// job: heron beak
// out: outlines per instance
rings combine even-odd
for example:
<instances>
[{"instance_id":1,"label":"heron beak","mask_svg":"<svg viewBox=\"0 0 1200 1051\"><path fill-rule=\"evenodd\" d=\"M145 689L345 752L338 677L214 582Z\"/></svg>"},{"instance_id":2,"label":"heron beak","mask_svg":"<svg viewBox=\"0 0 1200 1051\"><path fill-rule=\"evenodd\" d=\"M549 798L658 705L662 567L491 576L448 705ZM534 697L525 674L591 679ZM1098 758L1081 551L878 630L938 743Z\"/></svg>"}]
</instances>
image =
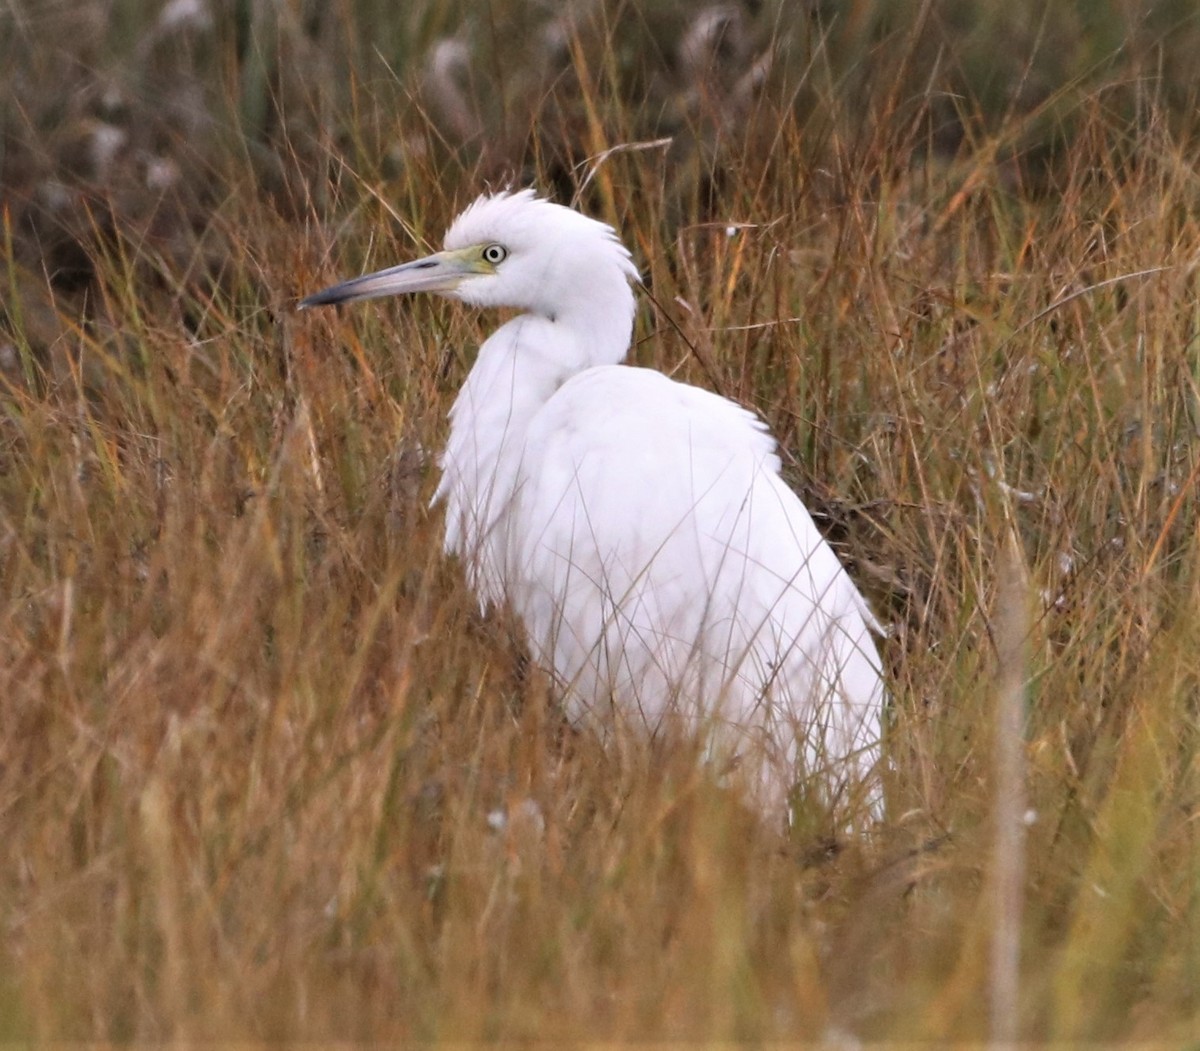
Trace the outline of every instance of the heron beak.
<instances>
[{"instance_id":1,"label":"heron beak","mask_svg":"<svg viewBox=\"0 0 1200 1051\"><path fill-rule=\"evenodd\" d=\"M423 258L345 281L308 296L298 302L299 309L344 303L404 293L423 292L449 293L455 290L465 278L492 272L492 268L475 254L464 251L442 251Z\"/></svg>"}]
</instances>

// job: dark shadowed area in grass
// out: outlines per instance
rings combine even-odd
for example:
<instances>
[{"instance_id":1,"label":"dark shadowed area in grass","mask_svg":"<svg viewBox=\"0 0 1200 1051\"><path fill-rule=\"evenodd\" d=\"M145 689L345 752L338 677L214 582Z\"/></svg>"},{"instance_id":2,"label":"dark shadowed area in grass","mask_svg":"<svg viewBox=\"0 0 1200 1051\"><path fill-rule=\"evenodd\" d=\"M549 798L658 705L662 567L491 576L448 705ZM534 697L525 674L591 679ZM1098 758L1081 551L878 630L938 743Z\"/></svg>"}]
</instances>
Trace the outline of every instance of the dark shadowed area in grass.
<instances>
[{"instance_id":1,"label":"dark shadowed area in grass","mask_svg":"<svg viewBox=\"0 0 1200 1051\"><path fill-rule=\"evenodd\" d=\"M15 0L0 10L0 1023L0 1040L975 1040L1002 1032L1029 1040L1186 1040L1200 1025L1200 190L1200 15L1186 2L1069 5L883 0L695 5L676 0L532 3ZM886 821L852 841L817 813L785 832L755 819L682 747L607 748L567 725L504 611L483 615L441 544L441 511L429 508L448 406L493 318L435 299L297 315L299 295L424 251L484 187L533 184L614 224L646 279L632 358L754 407L779 439L786 471L890 631L882 646L892 693Z\"/></svg>"}]
</instances>

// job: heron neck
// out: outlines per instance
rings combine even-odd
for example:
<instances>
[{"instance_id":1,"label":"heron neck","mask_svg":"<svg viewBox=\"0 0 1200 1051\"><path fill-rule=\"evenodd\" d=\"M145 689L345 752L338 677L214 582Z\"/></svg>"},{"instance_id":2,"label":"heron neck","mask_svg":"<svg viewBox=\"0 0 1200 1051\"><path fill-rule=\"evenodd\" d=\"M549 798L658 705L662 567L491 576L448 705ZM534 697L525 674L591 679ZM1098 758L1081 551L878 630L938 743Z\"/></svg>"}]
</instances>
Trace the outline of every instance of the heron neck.
<instances>
[{"instance_id":1,"label":"heron neck","mask_svg":"<svg viewBox=\"0 0 1200 1051\"><path fill-rule=\"evenodd\" d=\"M528 313L508 321L484 343L451 411L450 447L460 444L469 437L473 459L479 458L481 470L492 475L504 468L503 457L519 457L526 430L535 415L567 380L586 369L622 362L628 349L633 319L618 325L620 318L566 315L553 318Z\"/></svg>"},{"instance_id":2,"label":"heron neck","mask_svg":"<svg viewBox=\"0 0 1200 1051\"><path fill-rule=\"evenodd\" d=\"M436 496L446 501L446 550L464 556L472 583L485 603L502 598L503 530L498 528L514 494L528 427L538 412L568 379L592 367L619 363L626 355L632 329L632 296L623 314L567 313L552 318L529 313L508 321L481 346L478 357L450 411L451 427L442 461L443 476Z\"/></svg>"}]
</instances>

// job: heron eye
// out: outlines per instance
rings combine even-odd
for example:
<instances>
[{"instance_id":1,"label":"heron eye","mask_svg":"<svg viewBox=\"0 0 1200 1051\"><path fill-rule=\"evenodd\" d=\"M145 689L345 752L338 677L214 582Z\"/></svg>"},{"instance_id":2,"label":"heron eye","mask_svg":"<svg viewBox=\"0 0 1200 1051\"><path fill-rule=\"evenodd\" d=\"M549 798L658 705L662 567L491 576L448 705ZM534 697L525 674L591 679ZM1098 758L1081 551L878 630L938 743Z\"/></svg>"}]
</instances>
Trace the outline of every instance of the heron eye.
<instances>
[{"instance_id":1,"label":"heron eye","mask_svg":"<svg viewBox=\"0 0 1200 1051\"><path fill-rule=\"evenodd\" d=\"M504 261L508 254L506 249L502 246L498 244L490 244L483 249L482 254L482 258L490 264L497 265Z\"/></svg>"}]
</instances>

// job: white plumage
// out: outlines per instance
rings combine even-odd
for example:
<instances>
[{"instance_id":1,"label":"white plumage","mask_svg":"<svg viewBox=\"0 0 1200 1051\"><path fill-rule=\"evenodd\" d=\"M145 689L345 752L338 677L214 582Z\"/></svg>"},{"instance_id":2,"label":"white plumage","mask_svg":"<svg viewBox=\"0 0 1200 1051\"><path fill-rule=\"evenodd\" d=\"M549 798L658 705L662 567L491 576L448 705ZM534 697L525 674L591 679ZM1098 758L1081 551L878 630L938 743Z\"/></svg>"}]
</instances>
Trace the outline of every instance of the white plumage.
<instances>
[{"instance_id":1,"label":"white plumage","mask_svg":"<svg viewBox=\"0 0 1200 1051\"><path fill-rule=\"evenodd\" d=\"M481 197L452 224L442 253L334 286L303 301L306 306L419 290L447 293L477 306L511 306L524 311L487 338L454 404L437 496L446 507L446 550L461 557L482 604L508 601L524 623L534 655L558 680L570 717L604 733L678 730L700 735L716 766L736 761L763 806L780 807L797 778L806 777L829 799L852 794L878 807L877 766L884 691L866 604L796 495L783 483L773 441L757 417L724 398L650 370L621 365L631 341L637 271L610 227L524 191Z\"/></svg>"}]
</instances>

